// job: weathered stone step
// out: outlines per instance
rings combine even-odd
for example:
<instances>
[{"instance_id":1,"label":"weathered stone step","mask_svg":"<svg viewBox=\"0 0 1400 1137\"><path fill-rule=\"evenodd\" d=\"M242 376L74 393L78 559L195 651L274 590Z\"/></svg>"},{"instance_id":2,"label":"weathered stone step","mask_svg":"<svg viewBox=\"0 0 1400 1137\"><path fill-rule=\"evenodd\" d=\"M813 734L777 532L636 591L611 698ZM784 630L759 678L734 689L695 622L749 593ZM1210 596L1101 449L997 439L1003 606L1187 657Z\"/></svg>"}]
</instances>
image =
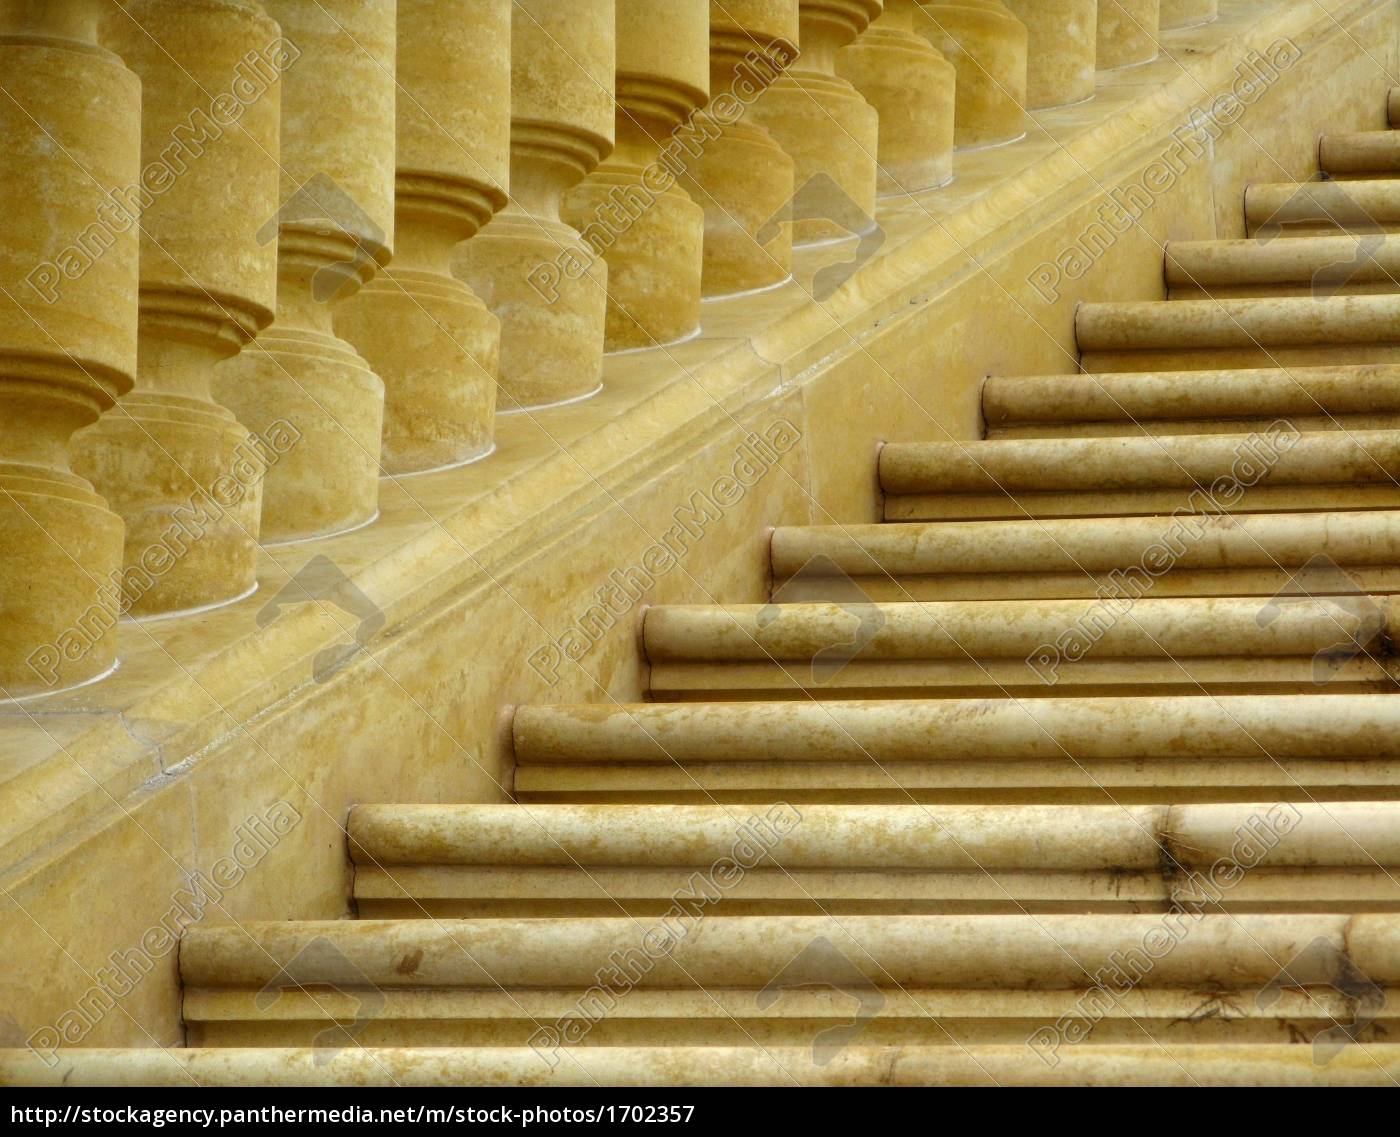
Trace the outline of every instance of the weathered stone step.
<instances>
[{"instance_id":1,"label":"weathered stone step","mask_svg":"<svg viewBox=\"0 0 1400 1137\"><path fill-rule=\"evenodd\" d=\"M1300 432L1282 420L1256 433L1154 437L1028 439L969 442L890 443L881 449L878 467L887 520L951 520L1152 515L1324 510L1393 509L1400 507L1400 431L1346 431Z\"/></svg>"},{"instance_id":2,"label":"weathered stone step","mask_svg":"<svg viewBox=\"0 0 1400 1137\"><path fill-rule=\"evenodd\" d=\"M1245 196L1245 218L1247 234L1252 237L1265 236L1287 237L1345 230L1355 235L1378 234L1395 231L1400 224L1400 179L1257 183L1247 186Z\"/></svg>"},{"instance_id":3,"label":"weathered stone step","mask_svg":"<svg viewBox=\"0 0 1400 1137\"><path fill-rule=\"evenodd\" d=\"M1311 1047L1287 1043L1205 1045L1173 1043L1169 1052L1155 1043L1130 1042L1114 1046L1085 1043L1058 1047L1053 1064L1023 1043L1003 1045L847 1046L834 1054L816 1054L811 1044L798 1047L639 1046L577 1047L552 1065L531 1048L454 1047L429 1050L406 1048L220 1048L64 1049L49 1061L29 1050L0 1050L0 1084L16 1087L187 1087L193 1084L209 1088L334 1087L439 1087L490 1086L579 1088L644 1087L1066 1086L1299 1087L1392 1086L1400 1077L1400 1044L1370 1042L1342 1049L1324 1065L1316 1061Z\"/></svg>"},{"instance_id":4,"label":"weathered stone step","mask_svg":"<svg viewBox=\"0 0 1400 1137\"><path fill-rule=\"evenodd\" d=\"M1138 694L1246 691L1258 692L1383 691L1396 688L1388 636L1390 598L1351 595L1331 597L1296 596L1272 603L1258 598L1151 598L1136 600L1031 600L880 603L843 597L839 602L727 606L661 606L647 610L642 638L650 664L650 691L658 698L834 697L959 697L994 692L1019 698L1060 694Z\"/></svg>"},{"instance_id":5,"label":"weathered stone step","mask_svg":"<svg viewBox=\"0 0 1400 1137\"><path fill-rule=\"evenodd\" d=\"M693 703L519 707L514 716L515 792L522 801L778 802L1053 801L1157 804L1168 801L1393 799L1400 795L1400 696L1319 694L1306 699L1278 695L1093 698Z\"/></svg>"},{"instance_id":6,"label":"weathered stone step","mask_svg":"<svg viewBox=\"0 0 1400 1137\"><path fill-rule=\"evenodd\" d=\"M1377 296L1281 297L1131 302L1085 303L1077 310L1076 323L1082 369L1087 373L1394 363L1400 361L1400 295Z\"/></svg>"},{"instance_id":7,"label":"weathered stone step","mask_svg":"<svg viewBox=\"0 0 1400 1137\"><path fill-rule=\"evenodd\" d=\"M1275 1041L1286 1025L1300 1042L1343 1023L1361 1022L1360 1046L1400 1028L1400 915L1277 915L1182 913L1149 915L823 916L612 918L284 922L193 927L184 935L179 959L189 1040L193 1046L304 1045L353 1032L346 1046L534 1046L545 1060L565 1060L574 1046L679 1045L812 1045L823 1030L846 1025L866 1044L1026 1043L1033 1037L1050 1050L1063 1015L1084 1015L1086 991L1109 985L1094 1002L1093 1041L1100 1043L1262 1043Z\"/></svg>"},{"instance_id":8,"label":"weathered stone step","mask_svg":"<svg viewBox=\"0 0 1400 1137\"><path fill-rule=\"evenodd\" d=\"M1266 804L1074 805L585 805L358 806L349 817L357 911L362 918L437 918L662 915L679 905L719 917L767 914L894 914L1159 911L1187 902L1239 911L1400 911L1400 882L1389 870L1400 865L1400 802Z\"/></svg>"},{"instance_id":9,"label":"weathered stone step","mask_svg":"<svg viewBox=\"0 0 1400 1137\"><path fill-rule=\"evenodd\" d=\"M776 528L769 544L776 599L782 602L830 600L871 601L1030 599L1034 598L1247 595L1269 597L1400 592L1400 511L1276 514L1195 514L1187 508L1168 516L996 520L838 526L798 526ZM916 515L897 498L885 504L891 519L905 520Z\"/></svg>"},{"instance_id":10,"label":"weathered stone step","mask_svg":"<svg viewBox=\"0 0 1400 1137\"><path fill-rule=\"evenodd\" d=\"M1332 296L1400 293L1400 237L1365 233L1355 235L1309 236L1285 240L1217 240L1168 243L1165 260L1166 280L1170 299L1198 299L1206 296L1221 297L1302 296L1324 298Z\"/></svg>"},{"instance_id":11,"label":"weathered stone step","mask_svg":"<svg viewBox=\"0 0 1400 1137\"><path fill-rule=\"evenodd\" d=\"M1339 367L1055 375L988 378L983 389L983 410L989 438L1102 436L1109 435L1247 433L1285 418L1300 430L1400 428L1400 366L1363 365Z\"/></svg>"},{"instance_id":12,"label":"weathered stone step","mask_svg":"<svg viewBox=\"0 0 1400 1137\"><path fill-rule=\"evenodd\" d=\"M1334 176L1400 174L1400 132L1392 129L1343 133L1325 134L1320 138L1319 151L1320 168L1327 174Z\"/></svg>"}]
</instances>

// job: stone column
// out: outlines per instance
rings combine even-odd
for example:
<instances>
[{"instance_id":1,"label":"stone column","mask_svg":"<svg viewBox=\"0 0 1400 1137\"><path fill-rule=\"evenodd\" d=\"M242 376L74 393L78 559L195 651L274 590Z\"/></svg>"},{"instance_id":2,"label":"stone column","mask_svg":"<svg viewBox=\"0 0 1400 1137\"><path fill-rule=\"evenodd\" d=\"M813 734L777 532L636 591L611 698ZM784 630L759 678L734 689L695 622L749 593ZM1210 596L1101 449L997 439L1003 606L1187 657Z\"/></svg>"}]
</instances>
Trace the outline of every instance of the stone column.
<instances>
[{"instance_id":1,"label":"stone column","mask_svg":"<svg viewBox=\"0 0 1400 1137\"><path fill-rule=\"evenodd\" d=\"M276 207L280 76L296 55L260 4L247 0L132 0L121 11L109 6L104 23L107 41L140 77L142 86L142 144L138 375L136 389L73 440L74 468L96 485L125 520L125 599L136 613L164 613L230 602L254 590L260 503L269 451L249 438L249 430L211 397L215 365L238 352L271 319L275 296L275 256L258 238L258 227Z\"/></svg>"},{"instance_id":2,"label":"stone column","mask_svg":"<svg viewBox=\"0 0 1400 1137\"><path fill-rule=\"evenodd\" d=\"M671 134L709 100L709 0L616 0L616 149L599 167L566 195L562 216L607 263L608 299L605 345L607 351L654 346L685 338L699 330L704 212L675 181L685 146ZM699 136L688 126L685 140Z\"/></svg>"},{"instance_id":3,"label":"stone column","mask_svg":"<svg viewBox=\"0 0 1400 1137\"><path fill-rule=\"evenodd\" d=\"M1029 33L1028 48L1027 109L1044 109L1076 103L1092 98L1095 92L1098 0L1004 0L1008 9L1026 25Z\"/></svg>"},{"instance_id":4,"label":"stone column","mask_svg":"<svg viewBox=\"0 0 1400 1137\"><path fill-rule=\"evenodd\" d=\"M706 298L764 288L783 282L791 274L790 204L793 192L793 162L751 111L754 103L798 55L798 0L710 0L710 105L695 118L707 138L702 148L689 158L681 183L705 213L702 290Z\"/></svg>"},{"instance_id":5,"label":"stone column","mask_svg":"<svg viewBox=\"0 0 1400 1137\"><path fill-rule=\"evenodd\" d=\"M334 329L355 347L385 384L382 466L391 473L404 474L468 462L492 450L501 323L468 287L450 275L454 245L473 236L505 203L509 174L511 0L397 0L397 138L394 259L387 269L336 308Z\"/></svg>"},{"instance_id":6,"label":"stone column","mask_svg":"<svg viewBox=\"0 0 1400 1137\"><path fill-rule=\"evenodd\" d=\"M600 387L606 313L607 267L561 218L562 197L612 151L614 132L615 29L613 0L513 0L510 203L475 239L458 247L453 260L453 273L469 284L502 322L499 391L509 409L546 405L590 395Z\"/></svg>"},{"instance_id":7,"label":"stone column","mask_svg":"<svg viewBox=\"0 0 1400 1137\"><path fill-rule=\"evenodd\" d=\"M0 70L6 95L0 98L0 414L0 698L58 689L100 676L114 664L124 524L87 482L70 471L68 439L132 387L136 370L138 253L135 203L122 191L137 184L140 170L140 82L118 57L98 47L97 18L102 0L12 0L0 4Z\"/></svg>"},{"instance_id":8,"label":"stone column","mask_svg":"<svg viewBox=\"0 0 1400 1137\"><path fill-rule=\"evenodd\" d=\"M957 75L955 142L960 149L990 146L1017 140L1025 134L1028 39L1027 27L1007 10L1002 0L958 0L952 3L929 3L920 0L922 18L916 19L915 30L926 36L954 65Z\"/></svg>"},{"instance_id":9,"label":"stone column","mask_svg":"<svg viewBox=\"0 0 1400 1137\"><path fill-rule=\"evenodd\" d=\"M214 391L253 431L261 432L278 419L294 422L303 435L293 451L282 457L264 481L263 540L278 542L331 535L369 523L377 514L385 385L352 346L334 334L332 302L352 295L390 259L394 221L395 119L395 0L264 0L302 54L283 83L281 207L261 217L260 237L278 248L277 320L236 358L220 366Z\"/></svg>"},{"instance_id":10,"label":"stone column","mask_svg":"<svg viewBox=\"0 0 1400 1137\"><path fill-rule=\"evenodd\" d=\"M953 177L956 69L913 28L917 12L914 0L885 0L884 12L855 43L839 50L837 69L879 113L878 192L881 196L914 193L947 184Z\"/></svg>"},{"instance_id":11,"label":"stone column","mask_svg":"<svg viewBox=\"0 0 1400 1137\"><path fill-rule=\"evenodd\" d=\"M1097 39L1097 70L1109 70L1142 64L1156 59L1159 52L1158 38L1160 13L1159 0L1099 0Z\"/></svg>"},{"instance_id":12,"label":"stone column","mask_svg":"<svg viewBox=\"0 0 1400 1137\"><path fill-rule=\"evenodd\" d=\"M1212 22L1218 18L1218 0L1160 0L1160 30L1169 30L1196 26Z\"/></svg>"},{"instance_id":13,"label":"stone column","mask_svg":"<svg viewBox=\"0 0 1400 1137\"><path fill-rule=\"evenodd\" d=\"M881 0L799 0L800 56L755 104L752 113L794 161L793 234L797 242L817 240L874 226L877 189L878 114L851 84L836 74L837 51L864 31L882 10Z\"/></svg>"}]
</instances>

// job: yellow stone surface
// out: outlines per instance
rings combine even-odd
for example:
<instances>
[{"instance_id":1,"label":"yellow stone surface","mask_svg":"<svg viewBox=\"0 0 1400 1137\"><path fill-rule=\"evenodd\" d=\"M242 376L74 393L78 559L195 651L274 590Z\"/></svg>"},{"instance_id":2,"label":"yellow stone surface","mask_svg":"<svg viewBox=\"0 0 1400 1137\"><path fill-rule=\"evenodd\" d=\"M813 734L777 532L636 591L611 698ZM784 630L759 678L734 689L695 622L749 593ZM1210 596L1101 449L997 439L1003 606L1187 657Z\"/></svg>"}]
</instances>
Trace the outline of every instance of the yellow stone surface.
<instances>
[{"instance_id":1,"label":"yellow stone surface","mask_svg":"<svg viewBox=\"0 0 1400 1137\"><path fill-rule=\"evenodd\" d=\"M1158 38L1160 14L1160 0L1099 0L1097 51L1097 66L1101 71L1139 65L1156 59L1160 49Z\"/></svg>"},{"instance_id":2,"label":"yellow stone surface","mask_svg":"<svg viewBox=\"0 0 1400 1137\"><path fill-rule=\"evenodd\" d=\"M1026 128L1028 57L1028 27L1014 16L1001 0L957 0L951 3L931 3L920 0L920 17L914 25L954 65L957 75L955 140L958 148L974 148L1007 143L1023 137Z\"/></svg>"},{"instance_id":3,"label":"yellow stone surface","mask_svg":"<svg viewBox=\"0 0 1400 1137\"><path fill-rule=\"evenodd\" d=\"M335 308L334 331L352 344L385 385L382 467L392 475L456 465L485 456L492 448L501 323L466 285L451 276L451 259L457 243L471 238L507 201L509 165L511 0L399 0L397 7L397 169L395 183L395 250L392 264Z\"/></svg>"},{"instance_id":4,"label":"yellow stone surface","mask_svg":"<svg viewBox=\"0 0 1400 1137\"><path fill-rule=\"evenodd\" d=\"M676 181L687 146L673 135L709 100L709 0L675 0L662 6L642 0L616 0L616 148L599 167L566 195L563 218L607 264L608 305L604 347L610 351L652 347L687 338L699 330L705 212Z\"/></svg>"},{"instance_id":5,"label":"yellow stone surface","mask_svg":"<svg viewBox=\"0 0 1400 1137\"><path fill-rule=\"evenodd\" d=\"M137 387L97 424L84 430L73 442L75 469L97 486L126 522L123 590L132 611L145 614L187 610L238 599L254 589L266 461L248 439L249 428L211 397L215 369L271 320L275 286L273 249L259 242L259 226L276 208L280 75L291 59L276 25L257 3L228 0L169 10L162 4L135 4L128 15L107 11L104 27L110 42L142 79L142 182L151 200L143 203Z\"/></svg>"},{"instance_id":6,"label":"yellow stone surface","mask_svg":"<svg viewBox=\"0 0 1400 1137\"><path fill-rule=\"evenodd\" d=\"M1195 26L1209 22L1217 18L1219 13L1218 0L1160 0L1160 26L1163 31Z\"/></svg>"},{"instance_id":7,"label":"yellow stone surface","mask_svg":"<svg viewBox=\"0 0 1400 1137\"><path fill-rule=\"evenodd\" d=\"M699 138L687 148L681 183L706 216L702 248L702 296L707 298L771 287L788 280L792 265L791 203L793 192L793 162L751 112L755 102L798 54L798 0L710 0L710 104L692 120Z\"/></svg>"},{"instance_id":8,"label":"yellow stone surface","mask_svg":"<svg viewBox=\"0 0 1400 1137\"><path fill-rule=\"evenodd\" d=\"M1173 1046L1169 1054L1159 1045L1077 1046L1053 1067L1023 1046L848 1047L833 1059L818 1062L808 1047L616 1047L585 1049L551 1068L530 1050L482 1047L432 1051L349 1047L328 1058L324 1048L71 1052L50 1067L28 1052L0 1051L0 1079L15 1086L188 1086L191 1082L210 1087L435 1087L490 1086L587 1088L602 1086L671 1087L678 1085L726 1087L859 1086L1180 1086L1388 1086L1400 1071L1400 1054L1393 1045L1343 1051L1329 1067L1320 1067L1305 1046L1274 1044Z\"/></svg>"},{"instance_id":9,"label":"yellow stone surface","mask_svg":"<svg viewBox=\"0 0 1400 1137\"><path fill-rule=\"evenodd\" d=\"M616 54L614 0L584 0L566 7L543 0L518 0L512 4L512 107L510 172L511 202L474 240L457 248L452 271L467 283L501 321L500 410L518 410L582 398L596 392L600 382L607 307L607 267L561 217L564 195L613 150Z\"/></svg>"},{"instance_id":10,"label":"yellow stone surface","mask_svg":"<svg viewBox=\"0 0 1400 1137\"><path fill-rule=\"evenodd\" d=\"M70 469L68 440L132 387L136 370L138 228L129 206L112 211L104 187L136 186L140 168L140 82L118 57L96 46L100 6L91 0L71 0L38 8L11 4L0 10L0 59L8 97L0 101L0 124L6 143L0 161L0 279L4 300L0 307L0 693L10 697L71 687L109 671L116 658L118 592L110 584L122 567L123 523L91 485ZM92 228L102 242L90 253L79 241ZM53 99L55 90L71 93L71 99Z\"/></svg>"},{"instance_id":11,"label":"yellow stone surface","mask_svg":"<svg viewBox=\"0 0 1400 1137\"><path fill-rule=\"evenodd\" d=\"M700 336L661 350L607 356L598 398L501 419L490 459L384 485L378 523L316 543L264 549L257 596L208 612L121 627L123 666L108 679L36 704L0 704L0 928L0 1081L18 1083L372 1084L844 1084L1382 1084L1394 1081L1400 958L1396 609L1400 498L1391 479L1400 406L1393 294L1326 277L1311 295L1287 290L1343 240L1380 236L1310 211L1320 184L1386 204L1385 148L1353 139L1384 130L1399 38L1393 0L1223 0L1219 21L1171 32L1152 64L1102 73L1094 100L1036 112L1020 144L958 153L951 185L877 202L869 233L796 249L786 286L705 303ZM524 164L561 191L584 172L549 148L581 137L576 89L549 66L550 111ZM1105 963L1152 951L1119 988L1097 987ZM1320 160L1353 166L1354 181L1317 182ZM1175 272L1210 271L1189 299Z\"/></svg>"},{"instance_id":12,"label":"yellow stone surface","mask_svg":"<svg viewBox=\"0 0 1400 1137\"><path fill-rule=\"evenodd\" d=\"M333 332L333 306L368 282L390 258L394 237L395 7L393 0L334 0L308 5L296 0L268 0L267 7L301 54L282 82L281 206L256 215L260 239L277 248L277 318L254 342L218 369L214 393L254 433L265 434L279 421L290 423L301 438L268 472L263 487L263 540L278 542L324 536L369 523L377 513L385 385L353 347Z\"/></svg>"},{"instance_id":13,"label":"yellow stone surface","mask_svg":"<svg viewBox=\"0 0 1400 1137\"><path fill-rule=\"evenodd\" d=\"M879 167L877 185L880 195L911 194L945 185L952 179L956 70L927 41L913 32L917 11L914 0L886 0L884 12L857 41L838 52L837 73L851 82L879 114Z\"/></svg>"},{"instance_id":14,"label":"yellow stone surface","mask_svg":"<svg viewBox=\"0 0 1400 1137\"><path fill-rule=\"evenodd\" d=\"M1094 96L1096 77L1098 0L1005 0L1006 7L1026 25L1028 34L1027 109L1036 110L1080 102Z\"/></svg>"}]
</instances>

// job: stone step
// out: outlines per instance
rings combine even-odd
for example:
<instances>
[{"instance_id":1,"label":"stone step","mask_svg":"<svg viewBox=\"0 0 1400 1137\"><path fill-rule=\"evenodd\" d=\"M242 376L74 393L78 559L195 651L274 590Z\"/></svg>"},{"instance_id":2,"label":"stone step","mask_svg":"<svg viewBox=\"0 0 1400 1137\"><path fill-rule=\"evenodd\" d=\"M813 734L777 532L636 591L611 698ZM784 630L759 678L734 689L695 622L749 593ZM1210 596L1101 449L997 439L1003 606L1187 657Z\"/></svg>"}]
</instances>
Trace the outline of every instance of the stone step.
<instances>
[{"instance_id":1,"label":"stone step","mask_svg":"<svg viewBox=\"0 0 1400 1137\"><path fill-rule=\"evenodd\" d=\"M1281 297L1096 303L1082 304L1075 315L1082 370L1089 373L1400 363L1400 295L1377 296Z\"/></svg>"},{"instance_id":2,"label":"stone step","mask_svg":"<svg viewBox=\"0 0 1400 1137\"><path fill-rule=\"evenodd\" d=\"M699 903L715 916L1165 911L1189 898L1230 911L1400 911L1400 881L1388 871L1400 865L1400 801L1308 804L1071 805L668 805L594 804L358 806L349 815L357 914L370 919L663 915L679 902ZM1228 870L1233 879L1212 884Z\"/></svg>"},{"instance_id":3,"label":"stone step","mask_svg":"<svg viewBox=\"0 0 1400 1137\"><path fill-rule=\"evenodd\" d=\"M1166 254L1166 282L1170 299L1184 299L1277 296L1305 296L1321 299L1333 296L1400 293L1400 238L1377 233L1363 233L1355 235L1309 236L1285 240L1218 240L1168 243Z\"/></svg>"},{"instance_id":4,"label":"stone step","mask_svg":"<svg viewBox=\"0 0 1400 1137\"><path fill-rule=\"evenodd\" d=\"M1041 1050L1055 1046L1054 1062L1021 1042L1007 1045L847 1046L833 1054L813 1047L717 1046L578 1046L551 1063L530 1047L450 1047L430 1050L355 1046L311 1048L66 1049L50 1057L27 1050L0 1050L0 1084L18 1088L147 1087L267 1088L278 1087L381 1087L424 1088L481 1086L584 1088L613 1087L666 1087L1063 1086L1298 1087L1391 1086L1400 1078L1400 1045L1374 1042L1345 1047L1321 1065L1311 1047L1287 1043L1210 1045L1127 1042L1121 1045L1059 1044L1046 1035Z\"/></svg>"},{"instance_id":5,"label":"stone step","mask_svg":"<svg viewBox=\"0 0 1400 1137\"><path fill-rule=\"evenodd\" d=\"M1247 186L1245 196L1245 219L1247 236L1288 237L1346 230L1354 235L1379 234L1395 231L1400 224L1400 179L1258 183Z\"/></svg>"},{"instance_id":6,"label":"stone step","mask_svg":"<svg viewBox=\"0 0 1400 1137\"><path fill-rule=\"evenodd\" d=\"M645 613L642 638L650 664L650 691L656 698L887 697L964 697L994 693L1019 698L1061 694L1125 694L1255 692L1385 691L1395 689L1397 671L1389 641L1391 597L1351 596L1290 596L1279 601L1239 597L969 601L893 603L844 598L836 602L725 606L659 606Z\"/></svg>"},{"instance_id":7,"label":"stone step","mask_svg":"<svg viewBox=\"0 0 1400 1137\"><path fill-rule=\"evenodd\" d=\"M1392 800L1400 796L1400 697L1324 694L1304 699L1278 695L877 701L676 703L520 707L513 718L516 796L528 802L886 802L901 805L924 801L1021 804L1031 800L1109 804L1203 801L1349 799Z\"/></svg>"},{"instance_id":8,"label":"stone step","mask_svg":"<svg viewBox=\"0 0 1400 1137\"><path fill-rule=\"evenodd\" d=\"M769 543L775 599L781 602L847 600L851 603L1092 597L1253 596L1257 597L1378 594L1400 591L1400 511L1268 514L1196 514L1186 507L1169 516L996 520L833 526L779 527ZM915 515L895 498L885 508L895 518Z\"/></svg>"},{"instance_id":9,"label":"stone step","mask_svg":"<svg viewBox=\"0 0 1400 1137\"><path fill-rule=\"evenodd\" d=\"M1400 132L1393 129L1331 134L1321 136L1319 147L1319 161L1321 169L1330 176L1367 176L1400 174Z\"/></svg>"},{"instance_id":10,"label":"stone step","mask_svg":"<svg viewBox=\"0 0 1400 1137\"><path fill-rule=\"evenodd\" d=\"M1063 1016L1084 1016L1088 990L1095 1043L1257 1044L1276 1041L1287 1023L1291 1037L1305 1042L1340 1024L1356 1024L1359 1045L1392 1036L1400 1020L1400 914L1216 914L1186 911L1171 914L962 916L780 916L709 919L689 911L665 919L607 918L276 922L192 927L183 938L179 960L189 1043L194 1046L311 1045L533 1047L545 1062L564 1061L575 1047L638 1045L823 1046L822 1033L840 1026L846 1039L869 1045L1025 1044L1032 1039L1051 1050Z\"/></svg>"},{"instance_id":11,"label":"stone step","mask_svg":"<svg viewBox=\"0 0 1400 1137\"><path fill-rule=\"evenodd\" d=\"M885 497L885 519L894 521L1082 517L1285 511L1394 509L1400 506L1400 431L1299 432L1283 419L1255 433L1157 437L894 443L882 447L877 470Z\"/></svg>"},{"instance_id":12,"label":"stone step","mask_svg":"<svg viewBox=\"0 0 1400 1137\"><path fill-rule=\"evenodd\" d=\"M1364 365L1335 367L989 377L983 388L983 411L989 439L1161 434L1245 433L1287 418L1299 431L1400 429L1400 366Z\"/></svg>"}]
</instances>

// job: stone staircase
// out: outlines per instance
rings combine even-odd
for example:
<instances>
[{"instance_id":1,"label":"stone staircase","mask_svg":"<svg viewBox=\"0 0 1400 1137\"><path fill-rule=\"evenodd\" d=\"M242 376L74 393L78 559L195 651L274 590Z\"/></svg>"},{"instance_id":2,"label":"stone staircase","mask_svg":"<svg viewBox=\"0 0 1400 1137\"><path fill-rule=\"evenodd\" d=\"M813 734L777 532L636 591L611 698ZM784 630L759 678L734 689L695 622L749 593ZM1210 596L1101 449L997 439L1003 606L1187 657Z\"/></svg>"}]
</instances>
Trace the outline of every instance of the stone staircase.
<instances>
[{"instance_id":1,"label":"stone staircase","mask_svg":"<svg viewBox=\"0 0 1400 1137\"><path fill-rule=\"evenodd\" d=\"M1171 300L1084 305L1077 323L1086 374L989 379L984 442L887 445L880 457L885 525L780 528L772 539L772 604L652 608L643 625L653 703L519 708L514 805L363 805L349 819L359 920L194 927L180 948L190 1049L177 1060L203 1080L265 1084L281 1080L607 1084L1382 1083L1400 1080L1400 697L1393 630L1400 569L1400 261L1387 234L1400 220L1400 134L1325 137L1320 151L1331 182L1254 186L1245 203L1252 239L1171 246L1165 260ZM147 1057L98 1052L61 1058L97 1080L137 1069L174 1077ZM1335 271L1375 229L1374 249L1344 281Z\"/></svg>"},{"instance_id":2,"label":"stone staircase","mask_svg":"<svg viewBox=\"0 0 1400 1137\"><path fill-rule=\"evenodd\" d=\"M1286 241L1197 242L1167 250L1169 302L1085 306L1078 323L1091 374L990 380L986 442L887 445L879 459L886 525L782 528L772 538L773 604L652 608L643 623L654 703L639 706L523 707L514 717L518 805L359 807L350 818L359 921L192 930L181 952L191 1044L210 1047L309 1046L345 1019L358 1046L530 1047L563 1066L567 1049L658 1046L811 1049L813 1062L850 1045L963 1052L1021 1043L1025 1069L1054 1070L1071 1037L1053 1024L1091 1019L1094 1045L1258 1049L1279 1070L1312 1051L1297 1045L1353 1023L1378 1075L1395 1069L1387 985L1400 979L1400 736L1391 630L1400 554L1400 437L1389 420L1400 393L1390 349L1400 317L1389 241L1331 296L1314 298L1314 276L1355 251L1363 237L1311 235L1322 223L1297 222ZM1389 134L1326 140L1340 171L1379 175L1338 197L1385 225L1400 202L1400 149ZM1300 200L1297 185L1256 187L1246 203L1252 233ZM1085 994L1135 952L1146 969L1123 989ZM1119 611L1104 605L1104 592L1140 566L1141 587ZM1050 646L1077 627L1082 653ZM1301 192L1327 207L1329 182ZM1209 882L1222 863L1238 880Z\"/></svg>"},{"instance_id":3,"label":"stone staircase","mask_svg":"<svg viewBox=\"0 0 1400 1137\"><path fill-rule=\"evenodd\" d=\"M1400 249L1393 236L1400 222L1400 144L1394 130L1322 136L1319 149L1322 181L1255 183L1245 192L1244 213L1248 240L1176 242L1166 248L1166 282L1171 303L1088 304L1077 315L1083 370L1091 375L1266 368L1304 369L1293 384L1286 374L1237 376L1211 397L1220 399L1220 415L1201 408L1200 417L1246 419L1272 414L1275 396L1295 407L1301 430L1336 429L1326 397L1331 383L1347 383L1360 372L1367 392L1396 358L1397 273ZM1167 433L1168 423L1152 424L1193 388L1183 375L1153 374L1147 383L1126 387L1132 405L1114 409L1096 433L1111 431L1140 416L1151 433ZM1017 396L1035 384L995 381L988 424L1017 413ZM1359 405L1368 426L1389 426L1370 417L1388 413L1384 395ZM1110 381L1096 398L1114 402L1115 383ZM1212 376L1199 376L1196 382L1218 388ZM1307 397L1317 383L1320 400ZM1202 426L1213 433L1227 428ZM1392 97L1392 126L1397 109Z\"/></svg>"}]
</instances>

